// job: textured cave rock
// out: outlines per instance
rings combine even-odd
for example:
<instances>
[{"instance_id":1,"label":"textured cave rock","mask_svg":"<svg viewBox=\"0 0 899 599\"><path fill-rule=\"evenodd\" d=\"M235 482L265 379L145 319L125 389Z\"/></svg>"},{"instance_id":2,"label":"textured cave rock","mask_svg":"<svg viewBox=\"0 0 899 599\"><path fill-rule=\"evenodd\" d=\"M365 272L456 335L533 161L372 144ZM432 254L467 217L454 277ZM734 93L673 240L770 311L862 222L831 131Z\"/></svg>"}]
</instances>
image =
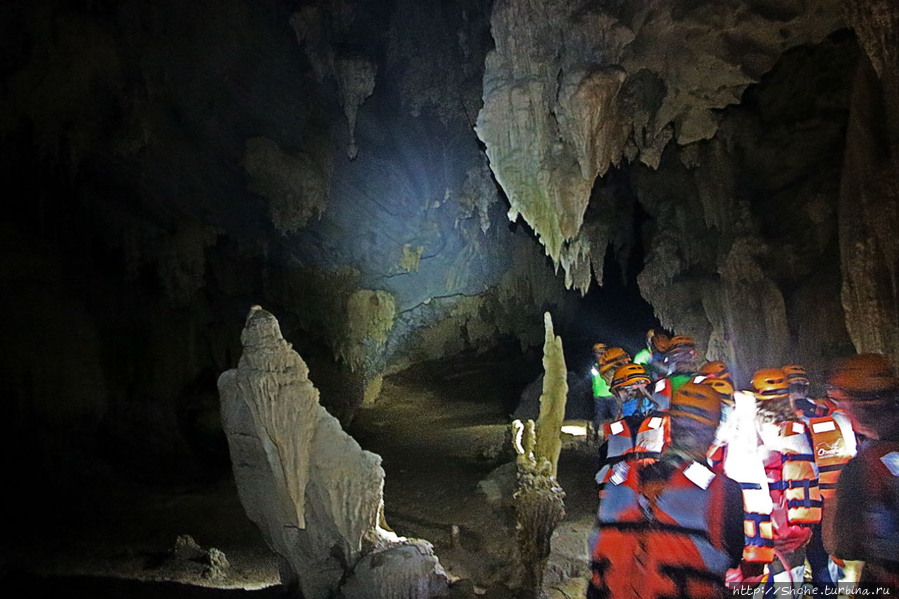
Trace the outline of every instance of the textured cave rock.
<instances>
[{"instance_id":1,"label":"textured cave rock","mask_svg":"<svg viewBox=\"0 0 899 599\"><path fill-rule=\"evenodd\" d=\"M847 3L847 12L871 63L861 65L855 78L839 207L841 256L843 276L842 300L846 315L846 323L857 351L884 353L899 362L899 242L895 233L899 225L899 50L899 8L891 2L854 0Z\"/></svg>"},{"instance_id":2,"label":"textured cave rock","mask_svg":"<svg viewBox=\"0 0 899 599\"><path fill-rule=\"evenodd\" d=\"M446 578L428 542L404 540L378 526L383 506L383 473L378 456L364 450L341 429L339 422L318 403L318 391L309 380L306 364L283 338L276 318L258 307L250 311L241 339L244 349L238 368L227 371L218 379L222 402L222 421L227 435L240 499L250 519L260 528L268 545L282 558L282 581L289 587L295 582L305 598L333 597L349 572L353 573L340 592L346 598L389 597L428 598L446 591Z\"/></svg>"},{"instance_id":3,"label":"textured cave rock","mask_svg":"<svg viewBox=\"0 0 899 599\"><path fill-rule=\"evenodd\" d=\"M489 3L461 0L427 7L415 2L327 2L288 7L279 1L62 3L12 1L2 8L3 84L0 88L0 141L8 158L0 168L19 210L4 212L3 222L30 247L44 247L47 262L64 275L33 299L25 288L9 301L41 312L48 345L77 356L92 379L90 401L38 387L26 378L43 367L41 357L26 351L8 384L22 410L22 434L32 428L28 414L40 415L38 429L53 419L35 406L65 401L87 423L76 444L92 446L96 429L103 451L115 460L135 460L165 476L187 468L191 477L205 468L196 460L198 423L215 421L215 374L233 366L240 351L235 342L248 306L261 303L276 313L291 338L301 338L312 371L321 376L322 401L345 423L366 394L373 401L380 378L419 360L487 349L506 336L534 346L542 341L541 311L571 300L522 227L509 230L505 205L472 127L480 107L485 55L491 47ZM73 340L49 315L72 313ZM39 281L51 267L22 261L34 268L22 278ZM373 297L382 309L371 312L359 298ZM202 459L222 459L214 447L205 447ZM345 155L354 141L360 152L353 161Z\"/></svg>"},{"instance_id":4,"label":"textured cave rock","mask_svg":"<svg viewBox=\"0 0 899 599\"><path fill-rule=\"evenodd\" d=\"M583 261L590 252L582 248L591 240L578 237L578 250L565 252L564 245L577 238L595 179L624 158L658 168L662 152L671 139L682 145L713 137L719 126L714 110L738 103L743 90L770 69L785 50L800 44L819 41L842 24L839 2L779 5L744 1L737 6L662 2L613 3L602 7L570 0L532 0L528 2L495 2L491 23L496 47L488 56L484 82L484 107L478 117L477 133L485 143L492 168L511 203L510 220L520 215L534 228L552 259L577 273L567 278L569 286L585 283Z\"/></svg>"},{"instance_id":5,"label":"textured cave rock","mask_svg":"<svg viewBox=\"0 0 899 599\"><path fill-rule=\"evenodd\" d=\"M600 281L607 250L632 272L635 258L647 258L639 286L667 327L696 336L708 357L732 359L744 372L788 359L822 370L832 357L858 349L899 355L897 276L899 93L896 3L886 0L700 3L683 0L590 3L567 0L414 2L334 1L289 5L272 0L57 3L11 0L1 10L0 134L11 209L0 215L13 249L0 269L5 288L0 380L14 410L9 447L19 452L33 431L67 459L29 456L47 466L94 451L129 464L128 472L199 475L222 456L211 440L217 413L215 375L233 366L241 350L235 342L248 306L262 303L277 314L287 337L298 340L329 411L346 423L362 400L375 401L383 377L416 362L489 347L502 339L535 346L544 339L538 315L551 308L562 325L577 297L564 291ZM46 355L69 361L49 382Z\"/></svg>"},{"instance_id":6,"label":"textured cave rock","mask_svg":"<svg viewBox=\"0 0 899 599\"><path fill-rule=\"evenodd\" d=\"M811 371L823 372L833 355L850 350L845 314L840 303L841 274L835 267L840 251L838 209L845 138L853 76L860 53L853 37L840 33L822 43L787 52L772 72L744 95L744 104L721 112L718 135L711 140L668 150L659 170L634 169L633 192L651 217L646 265L639 277L641 292L652 303L663 325L695 336L709 359L725 359L744 381L756 368L792 361L805 363Z\"/></svg>"},{"instance_id":7,"label":"textured cave rock","mask_svg":"<svg viewBox=\"0 0 899 599\"><path fill-rule=\"evenodd\" d=\"M528 597L541 597L544 573L550 553L553 531L565 516L564 501L565 494L557 480L558 461L561 449L561 426L565 416L568 390L567 375L561 338L555 335L551 315L547 312L544 316L545 338L543 354L543 392L540 397L540 413L536 423L529 419L525 424L518 420L513 421L513 446L517 455L516 464L517 480L513 500L516 516L516 533L521 564L524 573L522 593Z\"/></svg>"},{"instance_id":8,"label":"textured cave rock","mask_svg":"<svg viewBox=\"0 0 899 599\"><path fill-rule=\"evenodd\" d=\"M275 228L283 234L304 228L310 218L324 212L329 182L329 166L316 163L324 157L304 154L296 156L283 151L274 141L264 138L252 138L247 140L245 153L241 163L251 177L250 190L266 197L270 204L271 219Z\"/></svg>"}]
</instances>

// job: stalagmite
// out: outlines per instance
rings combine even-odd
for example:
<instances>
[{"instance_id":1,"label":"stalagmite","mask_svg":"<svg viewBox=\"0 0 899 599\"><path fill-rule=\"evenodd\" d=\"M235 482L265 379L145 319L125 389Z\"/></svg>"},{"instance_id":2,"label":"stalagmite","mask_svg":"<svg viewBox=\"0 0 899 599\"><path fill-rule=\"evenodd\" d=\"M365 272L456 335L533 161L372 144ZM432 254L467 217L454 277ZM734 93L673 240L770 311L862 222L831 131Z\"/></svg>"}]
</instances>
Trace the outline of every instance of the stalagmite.
<instances>
[{"instance_id":1,"label":"stalagmite","mask_svg":"<svg viewBox=\"0 0 899 599\"><path fill-rule=\"evenodd\" d=\"M564 414L567 390L567 376L560 338L554 335L551 316L545 313L546 338L544 349L544 392L541 398L540 416L536 425L529 419L526 424L516 419L513 423L513 445L517 454L517 489L513 497L517 521L517 538L521 562L524 570L523 588L527 596L540 597L544 571L550 552L550 541L555 528L564 517L564 492L556 480L557 463L561 448L560 429Z\"/></svg>"},{"instance_id":2,"label":"stalagmite","mask_svg":"<svg viewBox=\"0 0 899 599\"><path fill-rule=\"evenodd\" d=\"M447 580L429 542L404 539L379 526L384 476L379 456L364 450L342 430L338 421L319 404L319 393L309 379L306 364L283 338L276 317L256 306L249 314L241 339L244 349L238 368L227 371L219 379L222 423L227 436L240 499L250 519L260 528L268 545L281 557L282 583L307 599L333 597L339 592L346 599L385 597L424 599L445 593Z\"/></svg>"}]
</instances>

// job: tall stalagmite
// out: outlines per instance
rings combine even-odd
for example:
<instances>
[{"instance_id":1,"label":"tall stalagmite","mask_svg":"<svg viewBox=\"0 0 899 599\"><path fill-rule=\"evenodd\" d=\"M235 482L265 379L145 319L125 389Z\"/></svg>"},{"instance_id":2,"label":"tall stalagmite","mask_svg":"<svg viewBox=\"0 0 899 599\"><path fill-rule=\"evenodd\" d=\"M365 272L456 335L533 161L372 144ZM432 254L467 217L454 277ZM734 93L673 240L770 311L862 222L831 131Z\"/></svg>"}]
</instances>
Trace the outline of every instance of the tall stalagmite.
<instances>
[{"instance_id":1,"label":"tall stalagmite","mask_svg":"<svg viewBox=\"0 0 899 599\"><path fill-rule=\"evenodd\" d=\"M290 589L299 590L306 599L321 599L334 596L339 590L346 599L369 599L380 598L425 599L445 593L447 580L428 542L403 539L379 526L379 517L383 508L383 473L380 457L361 448L319 403L319 392L310 381L306 364L283 338L275 316L255 306L249 314L241 339L244 349L238 368L227 371L219 378L222 422L227 436L240 499L250 519L259 526L268 545L281 557L282 582Z\"/></svg>"}]
</instances>

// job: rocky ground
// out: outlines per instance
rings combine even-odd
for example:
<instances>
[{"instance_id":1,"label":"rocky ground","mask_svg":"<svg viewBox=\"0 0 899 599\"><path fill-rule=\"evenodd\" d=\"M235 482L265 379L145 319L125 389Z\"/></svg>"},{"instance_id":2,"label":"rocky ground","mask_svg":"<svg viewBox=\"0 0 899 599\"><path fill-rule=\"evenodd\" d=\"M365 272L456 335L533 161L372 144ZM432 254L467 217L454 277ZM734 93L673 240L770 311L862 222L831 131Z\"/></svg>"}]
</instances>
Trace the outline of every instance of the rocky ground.
<instances>
[{"instance_id":1,"label":"rocky ground","mask_svg":"<svg viewBox=\"0 0 899 599\"><path fill-rule=\"evenodd\" d=\"M386 473L385 494L387 522L398 534L430 540L459 592L497 598L510 596L506 588L516 580L512 515L505 502L515 471L501 466L512 458L504 449L508 415L523 381L518 364L472 360L420 367L387 379L378 404L359 410L349 430L362 446L381 455ZM118 483L80 491L77 497L61 498L57 509L13 538L7 537L1 561L4 589L16 591L12 596L173 597L279 597L277 561L243 511L230 477L214 483L174 487L151 487L136 483ZM566 492L567 518L557 530L544 588L552 598L582 596L586 573L586 538L596 507L592 480L595 464L590 450L572 443L563 451L558 478ZM187 550L175 551L176 538L189 534L200 547ZM224 553L228 566L209 560L212 547Z\"/></svg>"}]
</instances>

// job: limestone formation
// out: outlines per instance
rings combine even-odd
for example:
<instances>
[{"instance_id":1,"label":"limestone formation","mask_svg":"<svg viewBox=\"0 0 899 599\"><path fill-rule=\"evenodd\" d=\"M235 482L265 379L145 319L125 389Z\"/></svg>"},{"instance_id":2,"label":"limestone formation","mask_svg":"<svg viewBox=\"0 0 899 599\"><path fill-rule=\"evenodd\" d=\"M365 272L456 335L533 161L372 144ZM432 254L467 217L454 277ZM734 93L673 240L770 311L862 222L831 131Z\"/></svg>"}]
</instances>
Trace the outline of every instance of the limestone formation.
<instances>
[{"instance_id":1,"label":"limestone formation","mask_svg":"<svg viewBox=\"0 0 899 599\"><path fill-rule=\"evenodd\" d=\"M857 31L871 63L860 68L855 78L839 207L840 239L843 278L842 301L846 316L846 324L857 351L884 353L899 364L899 241L895 233L899 224L899 108L899 53L896 46L899 35L899 6L885 0L851 0L846 6L850 21Z\"/></svg>"},{"instance_id":2,"label":"limestone formation","mask_svg":"<svg viewBox=\"0 0 899 599\"><path fill-rule=\"evenodd\" d=\"M573 273L566 276L567 285L590 285L583 257L590 256L589 239L579 238L577 251L564 249L578 236L596 177L626 158L657 168L669 139L683 145L713 137L719 127L715 110L738 103L743 90L770 69L786 48L821 40L843 22L839 3L832 0L778 8L747 1L728 6L703 4L687 7L676 1L615 3L601 6L576 0L499 0L494 5L491 30L497 45L487 58L484 80L484 106L479 115L476 131L485 144L493 171L511 203L510 220L521 216L534 228L551 259Z\"/></svg>"},{"instance_id":3,"label":"limestone formation","mask_svg":"<svg viewBox=\"0 0 899 599\"><path fill-rule=\"evenodd\" d=\"M318 391L308 379L308 367L283 338L275 316L255 306L251 311L241 338L244 350L238 368L227 371L219 379L223 428L227 435L239 496L248 516L260 528L268 545L282 558L282 581L289 588L296 587L308 599L333 597L349 574L361 563L371 575L358 574L365 584L345 588L342 595L348 599L377 596L383 590L390 597L429 598L439 593L446 581L436 557L425 542L409 542L379 527L384 474L379 456L363 450L318 403ZM370 553L375 552L404 556L398 560L402 567L387 566Z\"/></svg>"},{"instance_id":4,"label":"limestone formation","mask_svg":"<svg viewBox=\"0 0 899 599\"><path fill-rule=\"evenodd\" d=\"M337 58L335 66L340 97L340 102L347 120L350 139L350 143L347 154L350 159L355 159L358 151L355 136L356 120L359 109L364 102L374 91L377 68L376 64L370 58L359 56Z\"/></svg>"},{"instance_id":5,"label":"limestone formation","mask_svg":"<svg viewBox=\"0 0 899 599\"><path fill-rule=\"evenodd\" d=\"M555 336L551 315L547 312L544 316L545 335L543 365L545 373L543 384L543 392L540 398L540 414L536 424L536 445L534 449L535 457L538 462L545 460L551 465L551 473L554 478L557 474L558 460L561 449L560 429L565 415L565 409L568 390L567 373L562 346L561 337Z\"/></svg>"},{"instance_id":6,"label":"limestone formation","mask_svg":"<svg viewBox=\"0 0 899 599\"><path fill-rule=\"evenodd\" d=\"M284 151L272 140L261 137L247 139L245 152L241 164L250 176L249 190L263 196L268 200L272 223L278 231L284 234L302 229L313 216L320 216L325 209L329 183L328 165L319 163L322 157L316 158L303 153L293 154Z\"/></svg>"},{"instance_id":7,"label":"limestone formation","mask_svg":"<svg viewBox=\"0 0 899 599\"><path fill-rule=\"evenodd\" d=\"M386 291L361 289L355 292L347 299L345 320L346 326L338 347L338 355L354 369L362 367L369 353L383 346L387 339L388 332L393 328L396 315L396 304L394 298Z\"/></svg>"},{"instance_id":8,"label":"limestone formation","mask_svg":"<svg viewBox=\"0 0 899 599\"><path fill-rule=\"evenodd\" d=\"M513 499L517 523L516 533L521 563L524 573L523 589L526 596L540 597L543 575L550 552L550 544L553 532L564 517L564 492L556 480L558 459L561 449L560 429L564 418L567 389L567 376L560 338L554 335L551 316L548 312L544 314L545 338L543 362L545 373L540 404L540 415L536 425L530 419L526 423L516 420L512 423L513 446L517 455L517 484Z\"/></svg>"},{"instance_id":9,"label":"limestone formation","mask_svg":"<svg viewBox=\"0 0 899 599\"><path fill-rule=\"evenodd\" d=\"M551 551L552 533L565 516L564 503L564 492L557 482L552 472L552 463L536 456L535 451L537 440L533 421L522 422L516 419L513 423L513 446L517 454L517 482L512 501L516 515L516 537L523 574L522 589L525 596L540 597L545 566Z\"/></svg>"}]
</instances>

